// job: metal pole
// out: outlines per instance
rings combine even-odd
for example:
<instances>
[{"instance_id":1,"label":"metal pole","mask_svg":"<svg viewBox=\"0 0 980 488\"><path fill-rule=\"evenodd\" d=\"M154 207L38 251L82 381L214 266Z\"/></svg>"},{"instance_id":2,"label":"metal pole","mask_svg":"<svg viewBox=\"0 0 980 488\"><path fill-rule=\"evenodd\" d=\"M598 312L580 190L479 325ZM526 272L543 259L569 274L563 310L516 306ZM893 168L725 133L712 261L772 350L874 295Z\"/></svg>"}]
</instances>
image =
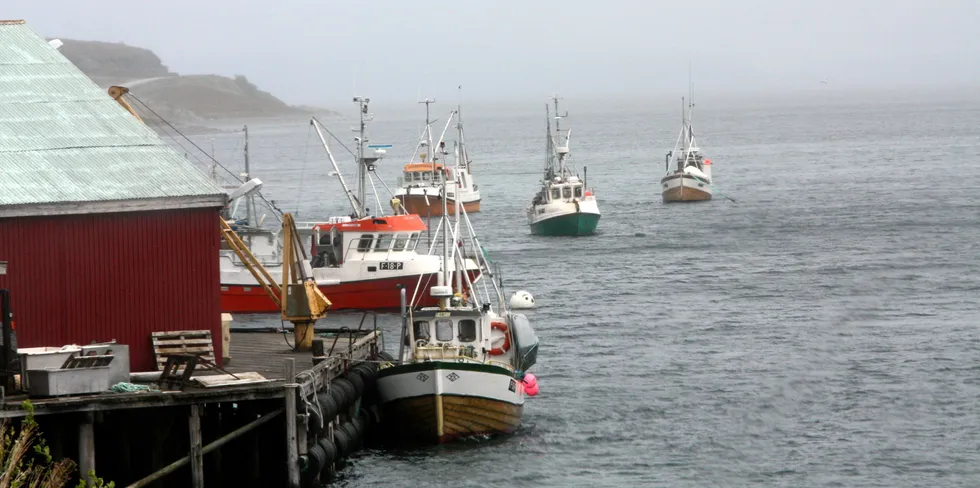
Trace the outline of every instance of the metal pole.
<instances>
[{"instance_id":1,"label":"metal pole","mask_svg":"<svg viewBox=\"0 0 980 488\"><path fill-rule=\"evenodd\" d=\"M202 455L207 454L221 447L225 444L247 432L271 420L283 412L285 408L279 408L229 433L206 446L201 451ZM126 488L141 488L148 485L177 470L189 463L189 456L185 456L179 460L136 482Z\"/></svg>"},{"instance_id":2,"label":"metal pole","mask_svg":"<svg viewBox=\"0 0 980 488\"><path fill-rule=\"evenodd\" d=\"M400 289L400 306L402 317L402 327L398 361L400 362L404 361L405 340L407 337L408 332L407 295L406 288L402 285L397 285Z\"/></svg>"},{"instance_id":3,"label":"metal pole","mask_svg":"<svg viewBox=\"0 0 980 488\"><path fill-rule=\"evenodd\" d=\"M5 371L9 369L14 357L15 352L12 342L12 332L9 289L0 289L0 313L3 313L0 317L0 322L2 322L2 336L3 346L0 350L1 355L0 358L4 362L0 366L0 370Z\"/></svg>"},{"instance_id":4,"label":"metal pole","mask_svg":"<svg viewBox=\"0 0 980 488\"><path fill-rule=\"evenodd\" d=\"M300 488L300 481L299 460L297 440L297 393L298 385L296 384L295 369L295 360L292 358L285 358L285 390L286 439L287 461L287 486L290 488Z\"/></svg>"}]
</instances>

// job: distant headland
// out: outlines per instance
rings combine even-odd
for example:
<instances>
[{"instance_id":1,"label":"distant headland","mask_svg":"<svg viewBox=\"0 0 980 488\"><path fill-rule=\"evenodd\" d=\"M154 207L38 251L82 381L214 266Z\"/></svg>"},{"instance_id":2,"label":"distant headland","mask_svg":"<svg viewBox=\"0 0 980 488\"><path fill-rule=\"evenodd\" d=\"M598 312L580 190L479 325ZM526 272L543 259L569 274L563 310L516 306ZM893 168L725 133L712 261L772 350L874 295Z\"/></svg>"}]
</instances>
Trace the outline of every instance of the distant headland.
<instances>
[{"instance_id":1,"label":"distant headland","mask_svg":"<svg viewBox=\"0 0 980 488\"><path fill-rule=\"evenodd\" d=\"M335 112L317 107L289 105L252 84L243 74L232 78L216 75L182 75L171 71L154 52L148 49L116 43L59 38L63 43L59 51L102 88L114 85L124 86L161 116L172 123L203 125L208 121L218 121L236 119L278 118L315 115L332 116ZM146 110L134 103L134 109L143 116ZM144 117L148 123L154 124L155 117Z\"/></svg>"}]
</instances>

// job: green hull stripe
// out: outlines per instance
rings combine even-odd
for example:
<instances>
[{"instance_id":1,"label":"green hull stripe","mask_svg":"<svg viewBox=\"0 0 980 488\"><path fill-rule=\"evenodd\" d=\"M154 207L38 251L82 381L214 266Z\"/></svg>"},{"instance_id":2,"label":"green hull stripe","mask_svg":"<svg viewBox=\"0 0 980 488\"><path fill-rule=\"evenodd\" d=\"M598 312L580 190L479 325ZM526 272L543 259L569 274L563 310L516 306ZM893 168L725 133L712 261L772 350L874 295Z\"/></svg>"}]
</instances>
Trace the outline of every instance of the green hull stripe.
<instances>
[{"instance_id":1,"label":"green hull stripe","mask_svg":"<svg viewBox=\"0 0 980 488\"><path fill-rule=\"evenodd\" d=\"M555 217L539 221L531 225L531 230L533 234L547 236L570 236L589 235L594 233L597 227L600 215L591 213L573 213Z\"/></svg>"}]
</instances>

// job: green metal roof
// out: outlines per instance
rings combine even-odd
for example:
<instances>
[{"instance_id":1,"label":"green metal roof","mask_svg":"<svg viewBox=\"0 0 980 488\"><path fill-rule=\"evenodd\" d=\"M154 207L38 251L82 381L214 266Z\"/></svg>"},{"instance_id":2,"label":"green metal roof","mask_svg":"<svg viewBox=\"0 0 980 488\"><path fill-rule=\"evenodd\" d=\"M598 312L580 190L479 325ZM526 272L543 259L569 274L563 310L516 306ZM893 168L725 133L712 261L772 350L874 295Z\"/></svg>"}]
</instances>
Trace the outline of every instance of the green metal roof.
<instances>
[{"instance_id":1,"label":"green metal roof","mask_svg":"<svg viewBox=\"0 0 980 488\"><path fill-rule=\"evenodd\" d=\"M0 207L17 206L21 208L20 216L28 214L30 205L75 204L100 201L99 209L112 211L105 203L114 201L153 200L156 204L141 203L139 209L223 205L227 194L190 162L159 138L155 132L134 117L41 37L21 21L0 21L0 110ZM182 199L185 204L174 204L175 199Z\"/></svg>"}]
</instances>

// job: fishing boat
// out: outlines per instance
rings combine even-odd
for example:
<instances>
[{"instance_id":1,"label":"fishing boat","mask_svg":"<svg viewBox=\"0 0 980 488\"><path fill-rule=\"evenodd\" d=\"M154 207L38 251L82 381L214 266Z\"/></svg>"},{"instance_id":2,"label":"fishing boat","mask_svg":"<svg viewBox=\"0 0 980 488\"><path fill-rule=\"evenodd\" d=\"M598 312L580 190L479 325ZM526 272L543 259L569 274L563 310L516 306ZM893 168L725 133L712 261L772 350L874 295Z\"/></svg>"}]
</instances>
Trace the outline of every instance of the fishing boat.
<instances>
[{"instance_id":1,"label":"fishing boat","mask_svg":"<svg viewBox=\"0 0 980 488\"><path fill-rule=\"evenodd\" d=\"M547 140L545 173L541 187L526 210L527 218L532 234L547 236L578 236L595 234L600 214L593 189L587 187L587 180L574 173L568 162L570 155L569 149L570 129L563 132L560 126L561 121L568 114L559 115L558 96L551 99L554 103L555 111L555 135L552 134L550 108L546 103ZM583 168L584 176L587 176L587 168Z\"/></svg>"},{"instance_id":2,"label":"fishing boat","mask_svg":"<svg viewBox=\"0 0 980 488\"><path fill-rule=\"evenodd\" d=\"M454 216L457 200L467 213L480 212L480 193L471 173L471 161L466 150L463 128L459 107L451 113L444 129L434 147L432 133L429 106L436 100L425 99L426 113L425 128L419 140L410 162L404 166L396 196L408 213L423 216L440 216L445 208ZM457 156L455 165L449 167L447 159L449 152L446 147L445 135L454 119L456 119L457 142L454 152ZM447 172L451 180L458 183L447 192L447 205L442 205L442 183Z\"/></svg>"},{"instance_id":3,"label":"fishing boat","mask_svg":"<svg viewBox=\"0 0 980 488\"><path fill-rule=\"evenodd\" d=\"M665 160L666 168L666 174L661 180L663 203L702 201L712 200L711 160L703 157L697 145L691 122L691 111L693 104L688 104L685 112L684 101L682 97L682 128L674 148L666 154Z\"/></svg>"},{"instance_id":4,"label":"fishing boat","mask_svg":"<svg viewBox=\"0 0 980 488\"><path fill-rule=\"evenodd\" d=\"M521 424L526 396L536 395L538 391L537 379L528 371L536 362L538 340L526 317L507 310L499 283L490 278L498 307L496 312L491 304L491 292L484 279L483 297L476 285L463 273L453 273L445 267L436 285L427 292L439 301L437 307L403 308L402 340L397 361L379 368L377 385L386 432L398 441L414 444L440 444L463 438L513 433ZM443 262L461 261L468 241L471 254L479 256L484 277L492 274L464 209L457 201L455 229L451 229L445 207L442 216ZM471 238L465 240L461 235L460 222L465 222Z\"/></svg>"},{"instance_id":5,"label":"fishing boat","mask_svg":"<svg viewBox=\"0 0 980 488\"><path fill-rule=\"evenodd\" d=\"M407 214L395 198L390 201L393 213L387 216L375 191L378 214L373 214L365 204L367 183L374 185L372 174L390 145L369 145L365 133L369 99L357 97L361 119L355 157L358 175L358 187L356 195L347 185L323 135L324 127L314 118L310 120L324 147L353 210L350 215L332 217L325 222L313 223L303 226L310 236L309 255L302 262L323 293L331 298L332 310L371 310L398 309L400 302L395 291L400 287L420 287L426 290L435 284L443 265L442 257L433 253L435 243L427 244L428 228L418 215ZM221 261L221 311L231 313L270 313L279 310L234 252L222 252ZM278 232L250 227L243 230L242 239L278 282L276 263L281 267L282 245ZM451 263L447 266L453 271L465 269L468 279L479 281L480 267L476 261L467 258L458 269ZM439 300L426 294L419 294L419 305L435 305Z\"/></svg>"}]
</instances>

